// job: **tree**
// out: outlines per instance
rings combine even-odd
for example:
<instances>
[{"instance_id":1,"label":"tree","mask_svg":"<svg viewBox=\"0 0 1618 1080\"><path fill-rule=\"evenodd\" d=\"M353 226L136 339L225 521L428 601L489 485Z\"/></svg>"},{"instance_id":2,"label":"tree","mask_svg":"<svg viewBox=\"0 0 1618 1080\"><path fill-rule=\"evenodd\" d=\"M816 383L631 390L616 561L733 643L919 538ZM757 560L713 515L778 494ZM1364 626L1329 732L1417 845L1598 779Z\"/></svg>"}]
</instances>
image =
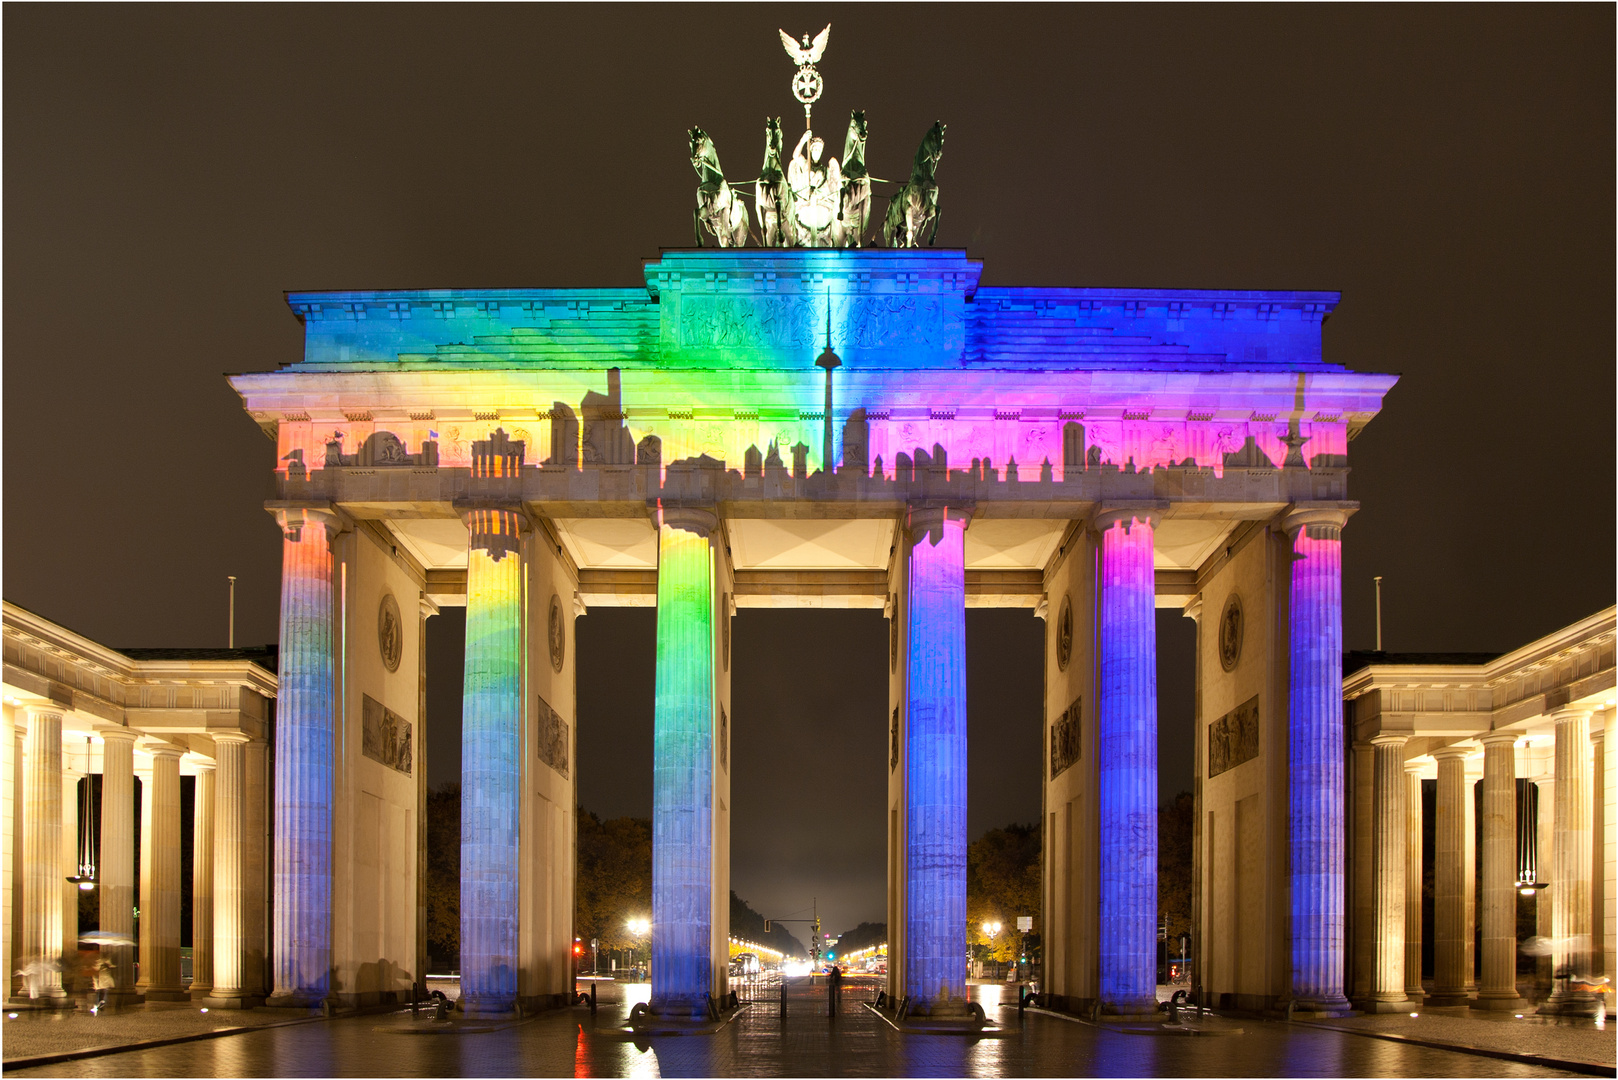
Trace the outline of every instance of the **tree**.
<instances>
[{"instance_id":1,"label":"tree","mask_svg":"<svg viewBox=\"0 0 1618 1080\"><path fill-rule=\"evenodd\" d=\"M730 932L733 936L756 942L777 950L786 956L807 957L807 951L798 939L782 926L775 924L767 934L764 929L765 917L753 909L732 890L730 894Z\"/></svg>"},{"instance_id":2,"label":"tree","mask_svg":"<svg viewBox=\"0 0 1618 1080\"><path fill-rule=\"evenodd\" d=\"M969 845L967 855L967 910L969 943L987 946L990 960L1014 960L1017 956L1022 936L1015 930L1018 916L1032 916L1035 934L1041 929L1042 861L1041 827L1037 824L1013 825L991 830ZM992 940L981 929L984 922L999 922L1003 928Z\"/></svg>"},{"instance_id":3,"label":"tree","mask_svg":"<svg viewBox=\"0 0 1618 1080\"><path fill-rule=\"evenodd\" d=\"M428 948L437 967L458 966L459 951L460 847L461 788L459 783L448 783L429 791L426 802L427 858L425 887L427 904L427 934Z\"/></svg>"},{"instance_id":4,"label":"tree","mask_svg":"<svg viewBox=\"0 0 1618 1080\"><path fill-rule=\"evenodd\" d=\"M652 862L652 827L649 819L625 817L603 821L580 806L578 814L578 849L575 934L586 942L595 937L603 950L629 948L646 943L629 929L629 920L651 918Z\"/></svg>"},{"instance_id":5,"label":"tree","mask_svg":"<svg viewBox=\"0 0 1618 1080\"><path fill-rule=\"evenodd\" d=\"M1170 954L1177 955L1177 938L1181 932L1191 932L1191 894L1195 805L1191 792L1181 791L1167 807L1160 808L1158 815L1158 908L1160 913L1167 916Z\"/></svg>"}]
</instances>

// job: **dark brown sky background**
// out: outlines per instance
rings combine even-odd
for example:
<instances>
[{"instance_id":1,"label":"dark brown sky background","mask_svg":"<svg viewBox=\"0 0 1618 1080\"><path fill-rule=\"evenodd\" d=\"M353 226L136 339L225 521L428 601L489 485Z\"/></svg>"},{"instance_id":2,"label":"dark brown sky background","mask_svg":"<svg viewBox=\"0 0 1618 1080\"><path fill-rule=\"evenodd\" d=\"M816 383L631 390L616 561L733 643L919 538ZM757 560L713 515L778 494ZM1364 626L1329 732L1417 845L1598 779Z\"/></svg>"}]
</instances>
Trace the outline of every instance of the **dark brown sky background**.
<instances>
[{"instance_id":1,"label":"dark brown sky background","mask_svg":"<svg viewBox=\"0 0 1618 1080\"><path fill-rule=\"evenodd\" d=\"M776 27L799 33L832 23L819 125L839 145L850 108L869 111L873 172L901 176L928 124L946 120L939 245L965 247L994 285L1330 288L1344 295L1324 329L1329 361L1403 375L1380 416L1351 447L1351 492L1364 506L1344 533L1345 631L1349 647L1372 646L1372 574L1385 575L1385 645L1392 650L1508 650L1614 601L1614 10L1611 6L1055 7L116 7L8 5L4 10L4 596L111 646L223 645L226 574L238 574L238 642L276 639L278 535L263 509L274 454L221 376L295 361L301 340L283 290L420 286L631 286L659 247L689 245L692 190L683 130L703 125L733 178L757 171L764 115L795 115ZM736 884L762 910L814 893L838 928L880 913L883 628L878 614L745 612L739 618L735 748L738 764ZM974 613L970 630L973 830L1038 816L1039 624L1024 612ZM650 613L596 610L580 622L580 798L603 814L650 812ZM1188 787L1188 622L1167 619L1163 632L1164 788ZM454 776L454 616L435 627L429 775Z\"/></svg>"}]
</instances>

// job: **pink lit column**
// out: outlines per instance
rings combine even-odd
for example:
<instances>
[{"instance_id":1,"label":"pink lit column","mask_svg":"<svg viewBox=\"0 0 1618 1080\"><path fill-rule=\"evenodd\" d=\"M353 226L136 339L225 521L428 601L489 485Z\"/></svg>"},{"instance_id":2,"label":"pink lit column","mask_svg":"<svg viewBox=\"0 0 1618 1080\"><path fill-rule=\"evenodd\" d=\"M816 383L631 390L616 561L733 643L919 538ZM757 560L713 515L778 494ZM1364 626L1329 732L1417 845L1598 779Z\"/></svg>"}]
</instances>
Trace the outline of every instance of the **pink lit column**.
<instances>
[{"instance_id":1,"label":"pink lit column","mask_svg":"<svg viewBox=\"0 0 1618 1080\"><path fill-rule=\"evenodd\" d=\"M964 537L970 514L961 508L912 507L907 524L909 545L906 706L906 885L905 990L913 1013L939 1017L966 1013L966 973L967 735L964 612Z\"/></svg>"},{"instance_id":2,"label":"pink lit column","mask_svg":"<svg viewBox=\"0 0 1618 1080\"><path fill-rule=\"evenodd\" d=\"M1101 536L1098 710L1097 714L1100 851L1099 879L1100 903L1099 953L1101 1005L1110 1013L1143 1013L1156 1011L1155 976L1157 865L1157 716L1155 607L1153 543L1157 514L1144 509L1105 510L1094 523Z\"/></svg>"},{"instance_id":3,"label":"pink lit column","mask_svg":"<svg viewBox=\"0 0 1618 1080\"><path fill-rule=\"evenodd\" d=\"M1346 1011L1349 1005L1343 994L1345 833L1344 822L1344 724L1342 694L1341 528L1347 516L1338 509L1298 509L1287 515L1284 525L1293 542L1288 640L1290 668L1288 741L1292 1002L1302 1010Z\"/></svg>"},{"instance_id":4,"label":"pink lit column","mask_svg":"<svg viewBox=\"0 0 1618 1080\"><path fill-rule=\"evenodd\" d=\"M283 552L278 691L275 732L274 866L273 1005L313 1005L329 993L331 958L332 834L335 738L333 539L337 521L330 511L310 508L276 509L283 532Z\"/></svg>"}]
</instances>

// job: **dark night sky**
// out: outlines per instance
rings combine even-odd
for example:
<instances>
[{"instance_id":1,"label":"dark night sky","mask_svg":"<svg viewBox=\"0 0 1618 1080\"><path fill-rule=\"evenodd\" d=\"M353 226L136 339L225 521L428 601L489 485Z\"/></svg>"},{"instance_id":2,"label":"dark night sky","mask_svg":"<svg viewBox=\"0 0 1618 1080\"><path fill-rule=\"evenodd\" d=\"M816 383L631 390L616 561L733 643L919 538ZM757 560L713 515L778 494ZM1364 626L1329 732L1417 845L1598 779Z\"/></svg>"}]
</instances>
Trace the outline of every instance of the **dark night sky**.
<instances>
[{"instance_id":1,"label":"dark night sky","mask_svg":"<svg viewBox=\"0 0 1618 1080\"><path fill-rule=\"evenodd\" d=\"M96 7L8 5L4 12L4 596L112 646L223 645L226 574L238 574L238 641L275 640L280 545L264 510L274 453L220 375L295 361L301 337L282 290L424 286L633 286L658 247L688 245L693 188L683 129L703 125L737 178L756 170L764 114L794 115L777 33L833 26L818 117L837 142L851 107L869 110L873 172L901 174L930 121L946 120L939 244L966 248L991 284L1333 289L1345 297L1324 328L1328 360L1403 377L1351 453L1359 512L1345 532L1345 633L1350 648L1372 645L1372 574L1385 575L1388 649L1506 650L1612 603L1614 590L1614 9L1610 6L1054 7ZM881 917L882 624L876 612L743 612L736 626L734 869L739 892L770 912L817 897L831 927ZM603 815L650 812L651 612L596 610L580 622L580 798ZM1039 624L1025 611L971 613L972 832L1037 815ZM1185 785L1190 623L1168 615L1161 634L1165 794ZM436 734L453 732L455 619L441 616L433 637ZM455 771L433 739L430 776Z\"/></svg>"}]
</instances>

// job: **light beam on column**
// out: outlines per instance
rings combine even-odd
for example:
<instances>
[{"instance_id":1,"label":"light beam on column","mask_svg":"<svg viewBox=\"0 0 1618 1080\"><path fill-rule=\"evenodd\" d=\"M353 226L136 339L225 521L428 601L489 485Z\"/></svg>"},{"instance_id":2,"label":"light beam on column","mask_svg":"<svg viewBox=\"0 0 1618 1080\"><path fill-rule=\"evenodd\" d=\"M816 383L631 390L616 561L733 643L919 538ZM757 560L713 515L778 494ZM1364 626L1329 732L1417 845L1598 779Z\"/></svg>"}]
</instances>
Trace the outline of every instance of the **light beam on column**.
<instances>
[{"instance_id":1,"label":"light beam on column","mask_svg":"<svg viewBox=\"0 0 1618 1080\"><path fill-rule=\"evenodd\" d=\"M1100 990L1102 1009L1112 1013L1150 1012L1156 1010L1157 766L1156 612L1153 552L1156 512L1138 509L1105 510L1094 523L1101 536L1097 778L1099 802Z\"/></svg>"},{"instance_id":2,"label":"light beam on column","mask_svg":"<svg viewBox=\"0 0 1618 1080\"><path fill-rule=\"evenodd\" d=\"M329 510L274 508L284 533L278 686L275 733L275 796L273 1004L314 1004L325 998L330 986L332 817L336 714L333 643L333 561L331 543L337 521Z\"/></svg>"},{"instance_id":3,"label":"light beam on column","mask_svg":"<svg viewBox=\"0 0 1618 1080\"><path fill-rule=\"evenodd\" d=\"M964 536L970 512L957 507L911 508L907 525L911 547L908 578L906 745L906 852L907 856L905 989L911 1012L935 1017L965 1013L967 797L968 754L965 670Z\"/></svg>"},{"instance_id":4,"label":"light beam on column","mask_svg":"<svg viewBox=\"0 0 1618 1080\"><path fill-rule=\"evenodd\" d=\"M1347 1011L1349 1005L1343 994L1345 833L1344 824L1344 725L1342 701L1341 530L1347 516L1338 509L1302 509L1288 515L1283 525L1293 541L1290 593L1289 649L1290 671L1288 745L1289 793L1289 836L1292 918L1292 1000L1300 1009L1333 1012Z\"/></svg>"},{"instance_id":5,"label":"light beam on column","mask_svg":"<svg viewBox=\"0 0 1618 1080\"><path fill-rule=\"evenodd\" d=\"M463 714L461 854L461 989L466 1013L500 1014L515 1009L518 986L519 817L523 703L523 575L520 534L525 520L514 509L472 509L465 513L470 533L468 570Z\"/></svg>"},{"instance_id":6,"label":"light beam on column","mask_svg":"<svg viewBox=\"0 0 1618 1080\"><path fill-rule=\"evenodd\" d=\"M717 515L700 507L660 507L655 684L652 963L651 1008L660 1015L702 1017L712 980L711 909L714 688L712 635L714 563L710 537L717 524Z\"/></svg>"}]
</instances>

